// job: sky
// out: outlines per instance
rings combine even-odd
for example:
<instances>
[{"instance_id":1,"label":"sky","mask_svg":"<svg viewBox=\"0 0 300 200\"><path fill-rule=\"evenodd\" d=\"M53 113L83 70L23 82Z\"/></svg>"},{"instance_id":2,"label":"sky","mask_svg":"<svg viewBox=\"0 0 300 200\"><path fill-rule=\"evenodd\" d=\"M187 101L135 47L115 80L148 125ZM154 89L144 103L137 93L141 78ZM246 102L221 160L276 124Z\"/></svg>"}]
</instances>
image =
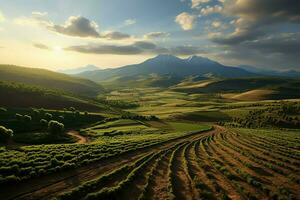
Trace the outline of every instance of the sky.
<instances>
[{"instance_id":1,"label":"sky","mask_svg":"<svg viewBox=\"0 0 300 200\"><path fill-rule=\"evenodd\" d=\"M125 0L4 0L0 0L0 63L59 70L73 68L91 64L102 68L117 67L141 62L158 54L170 54L182 57L197 55L210 58L226 65L249 65L265 69L287 70L294 69L300 71L300 0Z\"/></svg>"}]
</instances>

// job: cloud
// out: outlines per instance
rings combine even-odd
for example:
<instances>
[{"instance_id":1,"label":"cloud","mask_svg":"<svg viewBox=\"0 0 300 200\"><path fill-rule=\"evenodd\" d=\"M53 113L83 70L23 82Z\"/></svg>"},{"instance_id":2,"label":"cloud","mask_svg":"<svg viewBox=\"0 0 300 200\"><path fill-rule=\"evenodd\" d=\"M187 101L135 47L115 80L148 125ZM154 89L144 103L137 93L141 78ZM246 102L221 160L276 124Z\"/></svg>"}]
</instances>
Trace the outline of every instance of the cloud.
<instances>
[{"instance_id":1,"label":"cloud","mask_svg":"<svg viewBox=\"0 0 300 200\"><path fill-rule=\"evenodd\" d=\"M232 21L226 25L233 28L229 33L230 29L224 30L219 28L217 33L212 32L208 33L210 40L217 44L219 49L223 49L222 56L229 59L242 60L250 63L256 65L255 63L265 66L274 67L283 66L292 68L299 67L300 58L299 45L300 36L297 32L298 28L290 28L300 23L300 1L288 0L224 0L222 4L223 9L219 11L219 14L223 15L224 18Z\"/></svg>"},{"instance_id":2,"label":"cloud","mask_svg":"<svg viewBox=\"0 0 300 200\"><path fill-rule=\"evenodd\" d=\"M142 49L147 50L152 50L157 48L156 44L152 43L153 42L138 41L134 43L134 45Z\"/></svg>"},{"instance_id":3,"label":"cloud","mask_svg":"<svg viewBox=\"0 0 300 200\"><path fill-rule=\"evenodd\" d=\"M137 23L136 19L128 19L124 21L123 25L125 26L129 26L133 25Z\"/></svg>"},{"instance_id":4,"label":"cloud","mask_svg":"<svg viewBox=\"0 0 300 200\"><path fill-rule=\"evenodd\" d=\"M146 34L145 33L144 38L149 39L155 39L168 37L170 34L166 32L151 32Z\"/></svg>"},{"instance_id":5,"label":"cloud","mask_svg":"<svg viewBox=\"0 0 300 200\"><path fill-rule=\"evenodd\" d=\"M59 33L66 35L72 36L83 37L91 37L96 38L100 37L100 34L98 32L98 26L95 21L90 21L90 20L84 17L80 16L72 16L68 18L64 25L54 25L48 28L53 31Z\"/></svg>"},{"instance_id":6,"label":"cloud","mask_svg":"<svg viewBox=\"0 0 300 200\"><path fill-rule=\"evenodd\" d=\"M210 2L210 0L191 0L192 4L191 8L198 8L201 4Z\"/></svg>"},{"instance_id":7,"label":"cloud","mask_svg":"<svg viewBox=\"0 0 300 200\"><path fill-rule=\"evenodd\" d=\"M220 28L222 26L222 22L221 22L217 20L215 22L214 20L211 24L212 27L215 28Z\"/></svg>"},{"instance_id":8,"label":"cloud","mask_svg":"<svg viewBox=\"0 0 300 200\"><path fill-rule=\"evenodd\" d=\"M1 11L0 12L0 22L6 21L5 20L5 18Z\"/></svg>"},{"instance_id":9,"label":"cloud","mask_svg":"<svg viewBox=\"0 0 300 200\"><path fill-rule=\"evenodd\" d=\"M31 13L34 18L42 18L48 15L48 14L49 13L45 12L34 11Z\"/></svg>"},{"instance_id":10,"label":"cloud","mask_svg":"<svg viewBox=\"0 0 300 200\"><path fill-rule=\"evenodd\" d=\"M102 36L99 37L104 38L111 40L117 40L128 39L132 37L128 34L123 33L115 31L110 31L112 32L108 32L100 35Z\"/></svg>"},{"instance_id":11,"label":"cloud","mask_svg":"<svg viewBox=\"0 0 300 200\"><path fill-rule=\"evenodd\" d=\"M283 23L300 23L300 1L286 0L263 0L265 1L257 0L227 0L223 2L224 9L219 12L225 16L233 17L237 18L231 23L235 26L235 30L229 34L224 34L223 36L216 38L212 40L218 43L231 45L241 43L246 41L253 40L257 39L271 32L272 25L273 26L279 25Z\"/></svg>"},{"instance_id":12,"label":"cloud","mask_svg":"<svg viewBox=\"0 0 300 200\"><path fill-rule=\"evenodd\" d=\"M53 23L46 18L47 16L47 12L41 12L35 11L33 12L32 12L30 17L20 17L13 20L14 23L18 25L25 26L37 26L48 27L52 27L53 25Z\"/></svg>"},{"instance_id":13,"label":"cloud","mask_svg":"<svg viewBox=\"0 0 300 200\"><path fill-rule=\"evenodd\" d=\"M128 45L110 45L94 44L80 45L76 46L72 46L65 48L65 50L78 52L82 53L93 54L104 54L125 55L129 55L148 54L153 55L165 53L165 54L182 55L192 55L196 54L205 53L206 52L198 47L190 46L181 46L171 47L169 48L157 46L156 44L149 42L142 41L138 41Z\"/></svg>"},{"instance_id":14,"label":"cloud","mask_svg":"<svg viewBox=\"0 0 300 200\"><path fill-rule=\"evenodd\" d=\"M264 66L272 68L283 69L300 69L300 33L284 33L278 34L271 34L266 37L261 38L257 40L247 41L240 44L232 45L222 46L223 50L219 54L219 56L227 60L234 60L244 64L247 63L251 65L260 66Z\"/></svg>"},{"instance_id":15,"label":"cloud","mask_svg":"<svg viewBox=\"0 0 300 200\"><path fill-rule=\"evenodd\" d=\"M292 54L296 55L300 55L300 33L286 33L282 34L279 34L273 35L263 38L259 40L248 42L244 45L251 49L254 49L262 53L271 53L288 54L292 55Z\"/></svg>"},{"instance_id":16,"label":"cloud","mask_svg":"<svg viewBox=\"0 0 300 200\"><path fill-rule=\"evenodd\" d=\"M33 46L37 48L46 50L50 50L50 48L48 46L41 43L33 43Z\"/></svg>"},{"instance_id":17,"label":"cloud","mask_svg":"<svg viewBox=\"0 0 300 200\"><path fill-rule=\"evenodd\" d=\"M246 19L258 20L277 21L283 21L300 22L300 1L290 0L262 0L264 1L258 0L228 0L224 2L225 12L242 17Z\"/></svg>"},{"instance_id":18,"label":"cloud","mask_svg":"<svg viewBox=\"0 0 300 200\"><path fill-rule=\"evenodd\" d=\"M170 54L177 55L190 55L201 54L205 54L206 52L206 51L198 47L192 46L188 46L189 45L185 46L180 46L174 47L170 49Z\"/></svg>"},{"instance_id":19,"label":"cloud","mask_svg":"<svg viewBox=\"0 0 300 200\"><path fill-rule=\"evenodd\" d=\"M98 31L98 27L99 27L97 23L86 18L81 16L70 16L63 25L55 24L47 18L48 12L40 12L36 11L31 13L31 17L21 17L14 20L14 23L25 26L29 25L30 26L37 26L44 27L49 30L53 32L65 35L74 37L89 38L99 38L111 40L115 40L128 39L132 37L128 34L115 31L108 31L102 33Z\"/></svg>"},{"instance_id":20,"label":"cloud","mask_svg":"<svg viewBox=\"0 0 300 200\"><path fill-rule=\"evenodd\" d=\"M104 45L92 44L88 44L90 45L85 45L73 46L66 48L65 49L65 50L74 51L82 53L95 54L105 54L124 55L133 55L140 54L144 51L142 49L138 47L134 44L130 45L122 45L124 46L118 45Z\"/></svg>"},{"instance_id":21,"label":"cloud","mask_svg":"<svg viewBox=\"0 0 300 200\"><path fill-rule=\"evenodd\" d=\"M205 16L215 13L220 13L223 9L223 7L219 5L215 5L213 6L207 6L203 8L200 10L200 14Z\"/></svg>"},{"instance_id":22,"label":"cloud","mask_svg":"<svg viewBox=\"0 0 300 200\"><path fill-rule=\"evenodd\" d=\"M187 31L188 30L192 30L194 28L196 21L196 16L188 14L189 13L184 12L182 13L177 16L176 15L175 22L179 24L183 30Z\"/></svg>"}]
</instances>

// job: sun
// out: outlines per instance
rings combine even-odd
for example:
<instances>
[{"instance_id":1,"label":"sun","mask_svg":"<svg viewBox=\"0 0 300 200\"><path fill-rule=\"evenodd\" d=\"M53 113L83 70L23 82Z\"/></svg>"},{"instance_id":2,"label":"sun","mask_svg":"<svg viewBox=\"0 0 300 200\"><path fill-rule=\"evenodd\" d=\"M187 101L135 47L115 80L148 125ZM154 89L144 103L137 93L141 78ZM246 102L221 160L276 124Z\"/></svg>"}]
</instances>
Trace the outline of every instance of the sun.
<instances>
[{"instance_id":1,"label":"sun","mask_svg":"<svg viewBox=\"0 0 300 200\"><path fill-rule=\"evenodd\" d=\"M53 49L53 51L57 53L61 53L63 50L64 49L60 46L54 46Z\"/></svg>"}]
</instances>

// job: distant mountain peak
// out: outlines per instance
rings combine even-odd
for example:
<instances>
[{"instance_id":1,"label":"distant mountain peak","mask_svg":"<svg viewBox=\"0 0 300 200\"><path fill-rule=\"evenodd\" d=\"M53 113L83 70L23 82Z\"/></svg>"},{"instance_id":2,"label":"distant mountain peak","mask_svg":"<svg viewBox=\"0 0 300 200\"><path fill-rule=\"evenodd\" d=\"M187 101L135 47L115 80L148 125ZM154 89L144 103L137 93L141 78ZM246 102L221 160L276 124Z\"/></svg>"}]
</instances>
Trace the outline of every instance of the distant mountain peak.
<instances>
[{"instance_id":1,"label":"distant mountain peak","mask_svg":"<svg viewBox=\"0 0 300 200\"><path fill-rule=\"evenodd\" d=\"M169 54L160 54L155 57L150 60L154 60L167 61L174 60L176 61L181 59L173 55Z\"/></svg>"}]
</instances>

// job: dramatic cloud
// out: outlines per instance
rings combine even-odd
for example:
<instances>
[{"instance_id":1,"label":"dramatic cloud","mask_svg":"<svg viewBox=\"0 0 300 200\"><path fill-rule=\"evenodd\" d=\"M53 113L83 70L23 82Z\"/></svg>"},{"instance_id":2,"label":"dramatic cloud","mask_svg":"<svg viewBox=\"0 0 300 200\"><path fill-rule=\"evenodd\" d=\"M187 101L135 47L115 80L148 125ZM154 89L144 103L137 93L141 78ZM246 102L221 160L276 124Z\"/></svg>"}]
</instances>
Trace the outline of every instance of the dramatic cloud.
<instances>
[{"instance_id":1,"label":"dramatic cloud","mask_svg":"<svg viewBox=\"0 0 300 200\"><path fill-rule=\"evenodd\" d=\"M300 22L300 1L296 0L240 0L228 0L224 2L225 10L227 13L239 16L246 19L253 20L265 20L269 22L272 21L283 21Z\"/></svg>"},{"instance_id":2,"label":"dramatic cloud","mask_svg":"<svg viewBox=\"0 0 300 200\"><path fill-rule=\"evenodd\" d=\"M155 39L168 37L170 34L166 32L151 32L149 33L144 35L144 38L149 39Z\"/></svg>"},{"instance_id":3,"label":"dramatic cloud","mask_svg":"<svg viewBox=\"0 0 300 200\"><path fill-rule=\"evenodd\" d=\"M184 12L180 14L175 18L175 22L179 24L183 30L192 30L194 28L196 20L196 16L191 15L185 12Z\"/></svg>"},{"instance_id":4,"label":"dramatic cloud","mask_svg":"<svg viewBox=\"0 0 300 200\"><path fill-rule=\"evenodd\" d=\"M242 42L256 39L267 34L270 27L282 23L300 23L300 1L286 0L228 0L223 3L224 8L221 13L225 15L237 18L233 21L233 25L235 25L235 30L230 34L218 38L214 38L213 41L223 44L228 44L228 45L240 43Z\"/></svg>"},{"instance_id":5,"label":"dramatic cloud","mask_svg":"<svg viewBox=\"0 0 300 200\"><path fill-rule=\"evenodd\" d=\"M112 40L118 40L127 39L131 37L129 34L127 34L119 32L114 32L114 31L112 32L108 32L101 35L100 37Z\"/></svg>"},{"instance_id":6,"label":"dramatic cloud","mask_svg":"<svg viewBox=\"0 0 300 200\"><path fill-rule=\"evenodd\" d=\"M210 2L210 0L191 0L192 4L191 8L198 8L201 4Z\"/></svg>"},{"instance_id":7,"label":"dramatic cloud","mask_svg":"<svg viewBox=\"0 0 300 200\"><path fill-rule=\"evenodd\" d=\"M177 55L192 55L196 54L205 53L206 52L197 47L191 46L178 46L169 48L161 47L160 47L153 43L149 42L141 41L137 41L139 42L134 42L133 44L127 45L111 45L91 44L85 45L73 46L66 48L65 49L65 50L74 51L82 53L95 54L107 54L124 55L128 55L149 54L154 55L163 53Z\"/></svg>"},{"instance_id":8,"label":"dramatic cloud","mask_svg":"<svg viewBox=\"0 0 300 200\"><path fill-rule=\"evenodd\" d=\"M224 50L220 54L221 57L227 60L235 60L243 63L243 64L247 63L252 65L265 66L281 69L299 69L300 57L300 33L284 33L280 34L276 34L256 40L244 42L242 44L238 44L229 46L223 46Z\"/></svg>"},{"instance_id":9,"label":"dramatic cloud","mask_svg":"<svg viewBox=\"0 0 300 200\"><path fill-rule=\"evenodd\" d=\"M40 49L46 50L50 50L50 48L46 45L39 43L34 43L33 46Z\"/></svg>"},{"instance_id":10,"label":"dramatic cloud","mask_svg":"<svg viewBox=\"0 0 300 200\"><path fill-rule=\"evenodd\" d=\"M233 28L231 32L226 31L215 33L207 33L212 41L220 45L219 48L224 48L225 52L221 55L226 58L247 61L267 66L267 65L275 67L280 65L292 68L299 67L299 45L300 36L299 38L299 27L292 29L288 28L300 23L300 1L290 0L227 0L222 3L223 9L217 12L232 21L227 25ZM208 13L203 11L203 15ZM211 26L218 26L217 24Z\"/></svg>"},{"instance_id":11,"label":"dramatic cloud","mask_svg":"<svg viewBox=\"0 0 300 200\"><path fill-rule=\"evenodd\" d=\"M55 25L49 28L54 31L59 33L71 36L86 37L93 37L95 38L100 37L100 36L97 30L98 26L95 22L91 21L88 19L84 17L80 16L71 16L65 23L64 25Z\"/></svg>"}]
</instances>

